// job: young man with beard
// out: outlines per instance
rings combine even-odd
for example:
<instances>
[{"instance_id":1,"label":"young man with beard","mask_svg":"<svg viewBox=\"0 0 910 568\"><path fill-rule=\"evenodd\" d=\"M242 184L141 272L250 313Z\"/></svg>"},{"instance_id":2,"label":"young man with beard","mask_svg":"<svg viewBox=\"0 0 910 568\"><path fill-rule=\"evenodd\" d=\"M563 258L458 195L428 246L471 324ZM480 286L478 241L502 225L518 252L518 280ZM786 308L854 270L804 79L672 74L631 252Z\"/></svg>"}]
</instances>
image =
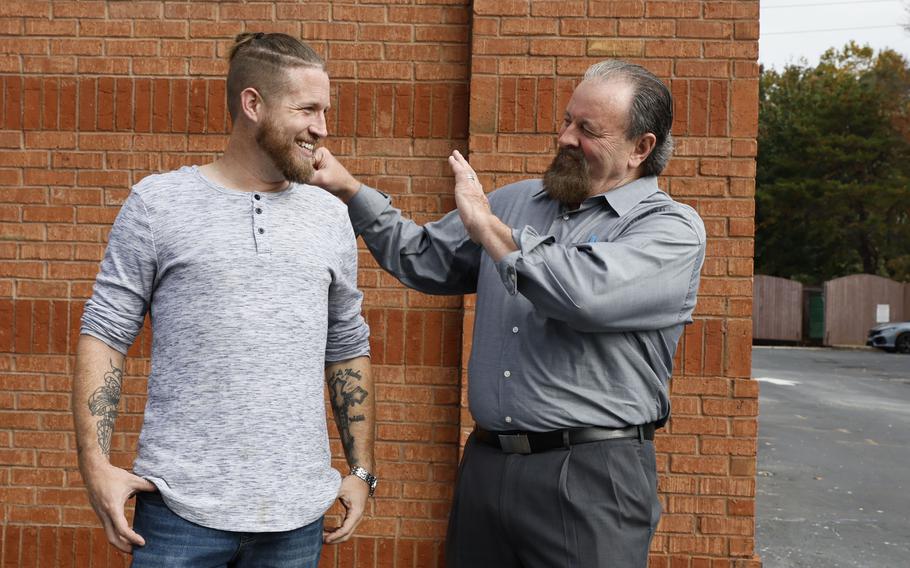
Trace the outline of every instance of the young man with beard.
<instances>
[{"instance_id":1,"label":"young man with beard","mask_svg":"<svg viewBox=\"0 0 910 568\"><path fill-rule=\"evenodd\" d=\"M93 506L113 546L133 553L133 566L317 566L322 544L346 541L360 521L375 484L373 455L374 397L369 362L368 328L361 315L362 295L356 287L357 246L344 205L310 184L314 151L327 134L325 116L330 104L329 79L322 60L310 47L285 34L240 34L231 52L227 83L228 107L234 125L223 157L210 164L147 177L134 187L116 219L91 299L84 308L73 399L80 469ZM153 332L152 367L138 453L132 473L111 465L112 433L122 389L124 356L150 312ZM343 478L332 466L326 426L323 381L327 381L333 410L351 473ZM347 510L341 527L323 530L323 514L337 497ZM134 525L131 530L123 511L126 500L137 495Z\"/></svg>"},{"instance_id":2,"label":"young man with beard","mask_svg":"<svg viewBox=\"0 0 910 568\"><path fill-rule=\"evenodd\" d=\"M356 182L326 150L317 151L314 182L347 202L352 223L381 265L410 287L433 294L477 293L473 346L469 364L469 405L477 426L466 445L449 524L446 559L448 568L573 567L645 568L651 538L660 516L653 435L670 415L668 387L676 345L693 311L705 249L705 229L694 209L676 202L658 189L657 178L671 156L672 99L666 86L644 68L616 61L593 64L572 95L558 136L558 153L543 179L517 182L485 196L473 170L457 151L448 159L455 174L456 211L423 227L404 219L385 196Z\"/></svg>"}]
</instances>

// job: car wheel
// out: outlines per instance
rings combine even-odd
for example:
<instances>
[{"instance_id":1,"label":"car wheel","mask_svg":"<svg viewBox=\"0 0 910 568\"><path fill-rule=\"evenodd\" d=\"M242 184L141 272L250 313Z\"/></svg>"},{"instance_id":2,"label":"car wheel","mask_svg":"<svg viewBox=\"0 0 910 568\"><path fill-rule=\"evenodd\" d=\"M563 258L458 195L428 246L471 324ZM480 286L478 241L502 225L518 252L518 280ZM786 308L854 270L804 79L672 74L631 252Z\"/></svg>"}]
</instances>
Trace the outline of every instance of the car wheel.
<instances>
[{"instance_id":1,"label":"car wheel","mask_svg":"<svg viewBox=\"0 0 910 568\"><path fill-rule=\"evenodd\" d=\"M910 354L910 333L903 333L896 338L895 345L895 350L900 353L905 354Z\"/></svg>"}]
</instances>

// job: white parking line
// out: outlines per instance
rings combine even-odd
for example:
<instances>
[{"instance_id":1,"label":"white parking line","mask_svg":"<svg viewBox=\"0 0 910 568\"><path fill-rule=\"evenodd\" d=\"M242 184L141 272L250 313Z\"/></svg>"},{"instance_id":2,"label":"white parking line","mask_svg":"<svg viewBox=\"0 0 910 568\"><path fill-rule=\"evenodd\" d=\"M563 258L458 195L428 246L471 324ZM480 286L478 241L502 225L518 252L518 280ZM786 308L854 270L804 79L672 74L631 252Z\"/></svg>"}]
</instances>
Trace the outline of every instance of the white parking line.
<instances>
[{"instance_id":1,"label":"white parking line","mask_svg":"<svg viewBox=\"0 0 910 568\"><path fill-rule=\"evenodd\" d=\"M762 382L766 382L777 385L786 386L794 386L800 384L798 381L768 377L755 377L754 380Z\"/></svg>"}]
</instances>

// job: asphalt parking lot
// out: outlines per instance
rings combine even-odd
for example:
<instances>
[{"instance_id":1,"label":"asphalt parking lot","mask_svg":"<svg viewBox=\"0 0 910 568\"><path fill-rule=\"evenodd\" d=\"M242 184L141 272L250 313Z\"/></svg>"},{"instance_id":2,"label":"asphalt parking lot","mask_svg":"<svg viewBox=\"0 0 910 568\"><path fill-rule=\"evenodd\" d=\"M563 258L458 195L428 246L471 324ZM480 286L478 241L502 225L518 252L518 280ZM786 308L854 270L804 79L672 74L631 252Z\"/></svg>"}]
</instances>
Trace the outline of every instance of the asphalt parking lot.
<instances>
[{"instance_id":1,"label":"asphalt parking lot","mask_svg":"<svg viewBox=\"0 0 910 568\"><path fill-rule=\"evenodd\" d=\"M760 401L756 546L766 568L866 568L910 566L910 386L910 356L867 350L801 349L755 347L753 354L753 377L761 382Z\"/></svg>"}]
</instances>

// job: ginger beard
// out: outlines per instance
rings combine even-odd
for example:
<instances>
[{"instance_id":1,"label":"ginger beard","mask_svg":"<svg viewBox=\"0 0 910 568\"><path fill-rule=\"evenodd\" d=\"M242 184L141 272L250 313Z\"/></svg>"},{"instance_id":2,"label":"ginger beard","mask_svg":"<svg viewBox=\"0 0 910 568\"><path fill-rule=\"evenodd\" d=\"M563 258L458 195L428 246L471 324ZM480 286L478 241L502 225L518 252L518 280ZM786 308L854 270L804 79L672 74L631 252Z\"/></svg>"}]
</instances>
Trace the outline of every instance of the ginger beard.
<instances>
[{"instance_id":1,"label":"ginger beard","mask_svg":"<svg viewBox=\"0 0 910 568\"><path fill-rule=\"evenodd\" d=\"M575 148L560 148L544 175L543 180L543 185L548 195L553 199L567 205L578 205L590 195L591 189L591 182L588 164L581 149Z\"/></svg>"},{"instance_id":2,"label":"ginger beard","mask_svg":"<svg viewBox=\"0 0 910 568\"><path fill-rule=\"evenodd\" d=\"M281 129L270 117L266 116L256 134L255 139L259 147L263 150L286 180L296 183L308 183L314 173L312 158L301 155L301 149L294 139L285 133ZM315 142L306 141L311 144L315 144Z\"/></svg>"}]
</instances>

